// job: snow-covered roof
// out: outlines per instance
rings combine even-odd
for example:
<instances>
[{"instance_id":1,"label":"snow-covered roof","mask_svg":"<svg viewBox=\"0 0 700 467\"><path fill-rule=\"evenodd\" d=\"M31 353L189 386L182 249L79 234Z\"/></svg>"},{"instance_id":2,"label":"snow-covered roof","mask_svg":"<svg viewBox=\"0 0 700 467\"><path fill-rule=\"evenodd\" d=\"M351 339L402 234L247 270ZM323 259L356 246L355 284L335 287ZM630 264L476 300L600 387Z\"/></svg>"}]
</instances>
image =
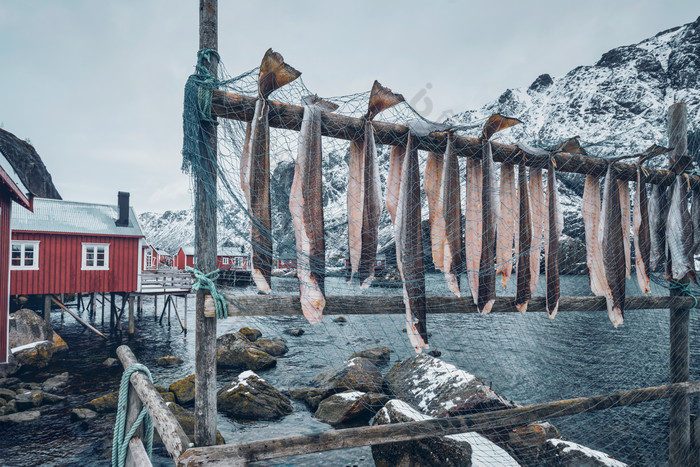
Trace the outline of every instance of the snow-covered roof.
<instances>
[{"instance_id":1,"label":"snow-covered roof","mask_svg":"<svg viewBox=\"0 0 700 467\"><path fill-rule=\"evenodd\" d=\"M248 256L247 253L241 251L240 247L222 247L218 249L217 256ZM189 256L194 256L195 252L195 246L186 246L181 248L185 254Z\"/></svg>"},{"instance_id":2,"label":"snow-covered roof","mask_svg":"<svg viewBox=\"0 0 700 467\"><path fill-rule=\"evenodd\" d=\"M140 237L144 236L142 232L133 209L129 207L129 225L124 227L115 226L119 215L118 206L40 198L34 198L34 212L19 209L12 210L11 223L12 230L21 231L28 231L108 235L133 236Z\"/></svg>"}]
</instances>

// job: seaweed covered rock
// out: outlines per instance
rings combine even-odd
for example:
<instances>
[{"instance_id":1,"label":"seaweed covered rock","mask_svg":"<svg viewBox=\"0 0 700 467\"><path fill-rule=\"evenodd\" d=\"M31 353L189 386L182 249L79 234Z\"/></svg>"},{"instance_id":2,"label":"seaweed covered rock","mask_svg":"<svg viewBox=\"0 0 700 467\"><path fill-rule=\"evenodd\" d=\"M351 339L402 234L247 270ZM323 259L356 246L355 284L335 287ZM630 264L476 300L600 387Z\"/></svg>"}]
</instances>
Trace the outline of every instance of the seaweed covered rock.
<instances>
[{"instance_id":1,"label":"seaweed covered rock","mask_svg":"<svg viewBox=\"0 0 700 467\"><path fill-rule=\"evenodd\" d=\"M391 351L389 347L383 346L365 350L357 352L351 355L350 359L357 357L364 358L369 360L375 364L379 364L387 362L390 360L390 355Z\"/></svg>"},{"instance_id":2,"label":"seaweed covered rock","mask_svg":"<svg viewBox=\"0 0 700 467\"><path fill-rule=\"evenodd\" d=\"M365 393L358 391L349 391L335 394L321 401L315 413L315 417L324 422L334 426L353 424L366 424L369 420L389 399L387 395L375 393Z\"/></svg>"},{"instance_id":3,"label":"seaweed covered rock","mask_svg":"<svg viewBox=\"0 0 700 467\"><path fill-rule=\"evenodd\" d=\"M118 402L118 391L94 399L85 404L84 407L92 410L99 413L113 412L116 413Z\"/></svg>"},{"instance_id":4,"label":"seaweed covered rock","mask_svg":"<svg viewBox=\"0 0 700 467\"><path fill-rule=\"evenodd\" d=\"M319 374L313 379L312 383L320 387L338 392L350 390L372 393L379 393L383 392L384 381L378 368L368 359L356 357L345 362L340 368L327 370Z\"/></svg>"},{"instance_id":5,"label":"seaweed covered rock","mask_svg":"<svg viewBox=\"0 0 700 467\"><path fill-rule=\"evenodd\" d=\"M276 358L261 349L239 332L231 332L223 335L217 338L217 365L233 368L251 370L262 370L276 365Z\"/></svg>"},{"instance_id":6,"label":"seaweed covered rock","mask_svg":"<svg viewBox=\"0 0 700 467\"><path fill-rule=\"evenodd\" d=\"M272 356L277 357L282 355L288 352L288 348L285 341L281 337L271 338L272 339L265 338L261 338L257 339L254 343L255 347Z\"/></svg>"},{"instance_id":7,"label":"seaweed covered rock","mask_svg":"<svg viewBox=\"0 0 700 467\"><path fill-rule=\"evenodd\" d=\"M194 444L194 415L193 413L174 402L166 402L167 406L173 414L185 433L188 437ZM225 440L221 434L217 429L216 440L216 444L219 445L225 444ZM154 444L158 444L161 440L157 430L154 430Z\"/></svg>"},{"instance_id":8,"label":"seaweed covered rock","mask_svg":"<svg viewBox=\"0 0 700 467\"><path fill-rule=\"evenodd\" d=\"M45 340L27 344L17 347L11 349L13 355L21 366L27 366L37 368L42 368L47 367L53 355L53 347L51 342Z\"/></svg>"},{"instance_id":9,"label":"seaweed covered rock","mask_svg":"<svg viewBox=\"0 0 700 467\"><path fill-rule=\"evenodd\" d=\"M334 391L321 388L297 388L289 391L289 396L293 399L304 401L312 411L316 411L321 401L333 394Z\"/></svg>"},{"instance_id":10,"label":"seaweed covered rock","mask_svg":"<svg viewBox=\"0 0 700 467\"><path fill-rule=\"evenodd\" d=\"M181 358L174 356L163 356L165 357L161 357L156 360L156 365L158 366L162 366L166 367L175 366L179 365L183 363L183 360Z\"/></svg>"},{"instance_id":11,"label":"seaweed covered rock","mask_svg":"<svg viewBox=\"0 0 700 467\"><path fill-rule=\"evenodd\" d=\"M250 341L253 342L260 338L262 336L262 332L260 330L253 328L245 327L241 327L238 332L244 336Z\"/></svg>"},{"instance_id":12,"label":"seaweed covered rock","mask_svg":"<svg viewBox=\"0 0 700 467\"><path fill-rule=\"evenodd\" d=\"M169 387L169 392L174 393L176 401L180 404L186 404L193 401L195 396L195 373L172 383Z\"/></svg>"},{"instance_id":13,"label":"seaweed covered rock","mask_svg":"<svg viewBox=\"0 0 700 467\"><path fill-rule=\"evenodd\" d=\"M627 467L625 463L615 460L606 453L588 448L582 445L560 439L550 439L547 443L551 450L551 456L543 465L559 466L566 467L576 467L580 466L591 467Z\"/></svg>"},{"instance_id":14,"label":"seaweed covered rock","mask_svg":"<svg viewBox=\"0 0 700 467\"><path fill-rule=\"evenodd\" d=\"M246 371L218 391L217 400L218 409L222 412L235 419L258 420L270 420L280 418L291 413L293 409L289 399L266 381L251 371Z\"/></svg>"}]
</instances>

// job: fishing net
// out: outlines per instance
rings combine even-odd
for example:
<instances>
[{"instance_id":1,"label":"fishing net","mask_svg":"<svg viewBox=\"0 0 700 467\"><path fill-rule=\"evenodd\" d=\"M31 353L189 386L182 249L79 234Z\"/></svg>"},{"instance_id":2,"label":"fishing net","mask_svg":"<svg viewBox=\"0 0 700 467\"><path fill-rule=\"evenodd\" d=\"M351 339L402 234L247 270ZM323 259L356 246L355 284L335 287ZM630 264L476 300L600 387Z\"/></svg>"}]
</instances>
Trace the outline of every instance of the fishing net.
<instances>
[{"instance_id":1,"label":"fishing net","mask_svg":"<svg viewBox=\"0 0 700 467\"><path fill-rule=\"evenodd\" d=\"M241 316L219 323L219 333L244 326L262 329L264 335L281 335L299 327L305 334L301 337L285 336L292 355L304 354L303 365L282 357L276 368L259 373L271 383L288 391L313 385L311 382L322 371L345 374L352 365L347 358L369 348L388 347L389 362L379 357L379 372L416 355L403 299L427 299L427 349L445 363L405 405L394 404L393 422L432 416L457 415L669 384L669 309L634 310L627 307L623 324L613 327L602 300L586 309L590 301L577 302L572 297L592 297L585 224L582 218L585 172L573 168L579 159L552 159L556 146L574 135L531 128L525 108L522 115L508 115L524 121L490 137L495 164L492 189L489 198L482 189L478 201L491 200L481 206L470 193L468 157L457 157L459 215L437 217L432 205L450 194L440 187L447 156L418 150L419 190L410 190L396 216L417 219L425 274L417 288L410 289L421 274L405 271L414 264L404 264L403 276L397 268L402 259L415 258L396 250L397 228L386 206L392 183L392 147L406 147L406 134L376 143L378 186L381 194L376 237L376 255L368 273L354 270L348 231L367 221L367 212L349 205L348 190L353 186L351 141L341 137L322 137L322 193L304 193L306 199L322 199L322 218L309 228L307 215L290 210L297 158L300 153L300 128L282 129L280 112L269 129L270 229L252 211L244 188L248 171L240 169L247 143L246 127L253 118L251 106L244 113L236 103L237 118L216 118L216 185L206 186L212 204L216 199L219 247L231 248L246 258L240 266L251 269L251 256L263 247L251 241L251 228L271 239L271 247L262 252L271 258L270 299L264 305L255 285L224 288ZM482 465L540 464L562 454L567 446L545 440L558 437L610 454L627 464L658 465L668 460L669 401L665 399L599 411L592 409L550 421L559 433L545 424L483 430L479 439L465 440L472 446L471 461ZM203 163L213 115L226 112L226 102L258 98L260 68L231 77L220 63L216 79L201 66L186 88L184 169L194 176L211 169ZM603 137L584 131L595 116L583 116L574 131L579 135L582 149L606 161L623 154L651 155L646 151L652 144L669 145L669 130L657 111L641 115L624 134ZM463 114L445 122L428 122L404 100L372 116L374 124L408 125L417 134L449 130L454 145L461 148L461 136L476 142L498 108ZM620 208L626 219L618 247L608 246L604 261L630 270L622 279L628 304L631 297L645 295L636 276L633 213L638 187L634 181L620 182L614 192L622 191ZM517 270L524 262L530 266L537 279L528 310L522 315L497 299L492 312L483 316L472 302L470 281L498 271L493 292L500 298L517 296ZM295 315L282 312L289 301L300 294L299 269L324 276L325 316L312 326L298 310ZM668 245L694 243L693 226L697 229L694 196L685 195L676 212L672 206L673 192L665 184L663 210L651 214L692 224L658 230L669 234ZM343 133L343 122L364 122L370 100L370 91L322 99L338 107L332 113L339 117L322 122L327 130ZM668 280L666 252L649 274L649 296L698 296L698 287L681 280ZM418 401L440 400L441 393L471 374L483 385L472 401L455 400L456 410L429 408ZM445 231L460 232L462 264L453 270L462 299L458 301L444 274ZM269 102L301 107L304 98L314 95L299 77L269 94ZM320 224L326 251L320 260L298 245L300 214L310 231ZM534 156L519 168L519 157L508 160L503 149L520 142L547 151L538 176ZM520 248L520 220L522 219L519 182L524 175L529 179L530 248ZM557 314L544 298L552 291L547 287L547 255L558 252L560 306ZM605 166L590 164L592 177L598 180L596 199L600 224L612 195L605 188ZM240 441L284 435L294 422L265 425L266 429L242 429ZM694 119L698 107L688 106L687 149L682 154L698 156L700 133ZM694 313L690 319L690 381L700 379L696 356L699 343L693 338L700 325ZM324 462L324 459L371 465L371 456L323 453L305 463ZM378 411L387 400L346 393L347 398L356 398L367 418ZM468 220L480 218L485 208L493 212L492 234L474 229ZM556 166L556 213L548 209L552 178L548 171ZM486 267L478 254L486 241L494 241L495 251ZM651 158L643 164L650 169L668 167L668 154ZM618 162L633 181L638 158ZM549 235L549 220L559 221L558 246ZM213 89L238 97L231 101L212 100ZM394 371L394 384L403 377L420 379L416 373ZM691 194L693 172L679 178ZM507 177L514 191L510 201L502 188ZM330 428L310 421L311 432ZM478 162L486 146L472 152ZM607 225L590 231L602 237ZM447 462L435 451L433 462ZM647 182L648 197L653 199L652 184ZM411 248L409 236L399 247ZM358 307L372 312L357 315ZM501 219L510 218L512 223L502 224Z\"/></svg>"}]
</instances>

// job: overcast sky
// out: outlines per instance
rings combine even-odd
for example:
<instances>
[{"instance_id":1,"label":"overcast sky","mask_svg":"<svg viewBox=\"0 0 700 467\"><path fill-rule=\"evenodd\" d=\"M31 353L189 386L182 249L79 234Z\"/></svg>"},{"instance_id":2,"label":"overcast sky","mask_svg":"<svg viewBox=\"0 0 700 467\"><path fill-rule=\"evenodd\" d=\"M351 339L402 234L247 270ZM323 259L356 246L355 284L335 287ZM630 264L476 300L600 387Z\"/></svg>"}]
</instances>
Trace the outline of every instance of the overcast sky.
<instances>
[{"instance_id":1,"label":"overcast sky","mask_svg":"<svg viewBox=\"0 0 700 467\"><path fill-rule=\"evenodd\" d=\"M412 100L419 111L431 119L484 105L509 88L527 86L540 74L562 75L576 66L595 63L603 53L615 47L635 43L668 28L692 22L700 15L697 0L677 1L623 0L572 2L557 0L480 2L454 1L325 1L219 1L219 52L231 76L256 67L269 46L283 54L286 61L302 72L306 86L321 96L336 96L369 90L374 78ZM63 199L116 204L117 190L129 191L137 212L190 208L189 178L180 172L182 132L181 120L184 83L193 70L198 44L198 0L30 1L0 0L0 125L20 138L30 140L44 161Z\"/></svg>"}]
</instances>

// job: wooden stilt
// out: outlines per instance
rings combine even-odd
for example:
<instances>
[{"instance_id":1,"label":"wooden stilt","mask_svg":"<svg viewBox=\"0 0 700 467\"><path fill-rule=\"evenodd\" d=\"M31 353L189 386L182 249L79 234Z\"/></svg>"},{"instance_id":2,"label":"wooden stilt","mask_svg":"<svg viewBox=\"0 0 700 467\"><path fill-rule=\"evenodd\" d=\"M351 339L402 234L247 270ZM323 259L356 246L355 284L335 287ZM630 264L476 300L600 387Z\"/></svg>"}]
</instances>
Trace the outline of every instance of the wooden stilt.
<instances>
[{"instance_id":1,"label":"wooden stilt","mask_svg":"<svg viewBox=\"0 0 700 467\"><path fill-rule=\"evenodd\" d=\"M51 329L51 319L50 315L51 307L51 296L49 295L44 295L44 299L43 314L44 320L48 329Z\"/></svg>"},{"instance_id":2,"label":"wooden stilt","mask_svg":"<svg viewBox=\"0 0 700 467\"><path fill-rule=\"evenodd\" d=\"M133 335L134 333L134 298L129 296L128 301L129 312L128 319L128 331L129 335Z\"/></svg>"},{"instance_id":3,"label":"wooden stilt","mask_svg":"<svg viewBox=\"0 0 700 467\"><path fill-rule=\"evenodd\" d=\"M689 366L690 362L689 335L690 309L675 302L670 309L670 383L677 383L689 381ZM690 401L687 392L673 396L670 400L669 425L669 463L671 467L689 465L690 445ZM670 155L669 164L670 169L676 173L681 173L685 170L692 168L692 161L687 154L687 110L684 103L677 103L670 106L668 110L669 118L669 146L674 148ZM672 297L681 297L684 293L677 288L670 291ZM679 282L685 283L689 281L687 277Z\"/></svg>"},{"instance_id":4,"label":"wooden stilt","mask_svg":"<svg viewBox=\"0 0 700 467\"><path fill-rule=\"evenodd\" d=\"M156 321L158 318L158 295L154 295L154 310Z\"/></svg>"},{"instance_id":5,"label":"wooden stilt","mask_svg":"<svg viewBox=\"0 0 700 467\"><path fill-rule=\"evenodd\" d=\"M77 306L76 306L78 313L81 309L82 303L82 294L78 293L77 296Z\"/></svg>"},{"instance_id":6,"label":"wooden stilt","mask_svg":"<svg viewBox=\"0 0 700 467\"><path fill-rule=\"evenodd\" d=\"M194 428L195 446L208 446L216 444L217 403L216 398L216 318L207 318L204 314L205 292L198 289L196 307L196 323L195 346L197 350L195 358L195 424ZM196 268L205 273L216 270L217 232L216 196L217 170L217 137L216 124L212 122L202 122L201 134L206 136L206 140L200 140L200 169L196 171L195 188ZM218 0L200 0L199 49L218 49L218 33L217 26ZM215 77L217 73L218 59L211 54L209 63L203 63Z\"/></svg>"},{"instance_id":7,"label":"wooden stilt","mask_svg":"<svg viewBox=\"0 0 700 467\"><path fill-rule=\"evenodd\" d=\"M185 332L187 329L187 315L188 309L187 304L188 298L186 294L184 297L184 322Z\"/></svg>"},{"instance_id":8,"label":"wooden stilt","mask_svg":"<svg viewBox=\"0 0 700 467\"><path fill-rule=\"evenodd\" d=\"M115 293L111 291L110 296L110 329L113 329L115 326L115 319L117 315L115 297Z\"/></svg>"}]
</instances>

